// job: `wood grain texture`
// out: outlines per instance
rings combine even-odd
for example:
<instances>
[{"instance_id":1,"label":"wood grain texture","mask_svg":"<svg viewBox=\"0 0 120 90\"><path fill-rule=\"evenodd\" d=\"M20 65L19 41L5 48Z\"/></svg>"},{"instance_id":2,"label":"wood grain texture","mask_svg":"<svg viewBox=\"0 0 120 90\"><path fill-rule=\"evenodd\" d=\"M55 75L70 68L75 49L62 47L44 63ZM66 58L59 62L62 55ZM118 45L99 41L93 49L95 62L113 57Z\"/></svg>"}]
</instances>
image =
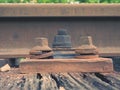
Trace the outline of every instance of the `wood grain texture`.
<instances>
[{"instance_id":1,"label":"wood grain texture","mask_svg":"<svg viewBox=\"0 0 120 90\"><path fill-rule=\"evenodd\" d=\"M8 72L6 73L0 73L0 78L1 76L0 83L0 89L3 90L120 90L120 86L119 88L120 82L120 73L116 72L110 73L50 73L42 74L44 73L30 74L21 74L13 72L12 73Z\"/></svg>"}]
</instances>

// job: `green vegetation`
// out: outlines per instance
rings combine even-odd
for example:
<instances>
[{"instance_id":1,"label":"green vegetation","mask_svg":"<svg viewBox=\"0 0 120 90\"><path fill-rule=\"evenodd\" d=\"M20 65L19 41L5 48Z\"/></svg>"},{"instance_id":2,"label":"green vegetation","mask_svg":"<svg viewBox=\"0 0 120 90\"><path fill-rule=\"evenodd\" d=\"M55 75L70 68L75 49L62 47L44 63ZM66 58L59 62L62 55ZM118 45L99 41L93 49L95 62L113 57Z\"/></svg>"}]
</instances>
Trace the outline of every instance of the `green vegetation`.
<instances>
[{"instance_id":1,"label":"green vegetation","mask_svg":"<svg viewBox=\"0 0 120 90\"><path fill-rule=\"evenodd\" d=\"M120 3L120 0L0 0L0 3Z\"/></svg>"}]
</instances>

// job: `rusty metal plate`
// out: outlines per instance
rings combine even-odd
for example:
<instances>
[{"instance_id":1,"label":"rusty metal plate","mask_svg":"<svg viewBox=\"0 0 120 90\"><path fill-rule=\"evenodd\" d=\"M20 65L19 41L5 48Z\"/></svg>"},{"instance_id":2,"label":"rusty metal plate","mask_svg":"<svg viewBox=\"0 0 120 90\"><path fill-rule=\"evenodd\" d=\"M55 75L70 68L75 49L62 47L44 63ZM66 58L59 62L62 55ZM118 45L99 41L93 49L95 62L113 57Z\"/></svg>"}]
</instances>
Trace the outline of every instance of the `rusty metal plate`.
<instances>
[{"instance_id":1,"label":"rusty metal plate","mask_svg":"<svg viewBox=\"0 0 120 90\"><path fill-rule=\"evenodd\" d=\"M21 73L52 73L67 72L112 72L113 70L113 64L111 59L107 58L96 58L92 59L28 59L20 63L20 69Z\"/></svg>"}]
</instances>

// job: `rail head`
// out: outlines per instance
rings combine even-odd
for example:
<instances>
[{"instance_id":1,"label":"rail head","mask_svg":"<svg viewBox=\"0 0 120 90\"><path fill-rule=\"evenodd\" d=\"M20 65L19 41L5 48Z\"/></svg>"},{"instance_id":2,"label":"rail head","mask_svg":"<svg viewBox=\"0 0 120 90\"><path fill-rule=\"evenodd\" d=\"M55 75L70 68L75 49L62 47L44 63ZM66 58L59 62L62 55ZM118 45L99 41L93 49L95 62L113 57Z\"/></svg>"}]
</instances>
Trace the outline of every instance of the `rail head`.
<instances>
[{"instance_id":1,"label":"rail head","mask_svg":"<svg viewBox=\"0 0 120 90\"><path fill-rule=\"evenodd\" d=\"M93 17L95 16L100 17L98 16L102 17L106 17L107 16L112 17L114 16L119 17L120 15L120 4L0 4L0 17L84 17L82 16L87 17Z\"/></svg>"}]
</instances>

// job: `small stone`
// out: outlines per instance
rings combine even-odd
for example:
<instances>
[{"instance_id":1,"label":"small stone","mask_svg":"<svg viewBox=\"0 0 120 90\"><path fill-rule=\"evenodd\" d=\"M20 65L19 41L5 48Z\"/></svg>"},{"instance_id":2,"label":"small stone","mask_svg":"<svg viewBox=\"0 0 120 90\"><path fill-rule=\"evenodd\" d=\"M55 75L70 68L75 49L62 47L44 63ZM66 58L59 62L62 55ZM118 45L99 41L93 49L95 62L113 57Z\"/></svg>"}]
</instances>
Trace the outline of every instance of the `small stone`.
<instances>
[{"instance_id":1,"label":"small stone","mask_svg":"<svg viewBox=\"0 0 120 90\"><path fill-rule=\"evenodd\" d=\"M60 87L59 90L65 90L65 88L64 87Z\"/></svg>"},{"instance_id":2,"label":"small stone","mask_svg":"<svg viewBox=\"0 0 120 90\"><path fill-rule=\"evenodd\" d=\"M5 72L5 71L9 71L11 69L9 65L7 64L5 65L4 66L0 68L0 71Z\"/></svg>"}]
</instances>

